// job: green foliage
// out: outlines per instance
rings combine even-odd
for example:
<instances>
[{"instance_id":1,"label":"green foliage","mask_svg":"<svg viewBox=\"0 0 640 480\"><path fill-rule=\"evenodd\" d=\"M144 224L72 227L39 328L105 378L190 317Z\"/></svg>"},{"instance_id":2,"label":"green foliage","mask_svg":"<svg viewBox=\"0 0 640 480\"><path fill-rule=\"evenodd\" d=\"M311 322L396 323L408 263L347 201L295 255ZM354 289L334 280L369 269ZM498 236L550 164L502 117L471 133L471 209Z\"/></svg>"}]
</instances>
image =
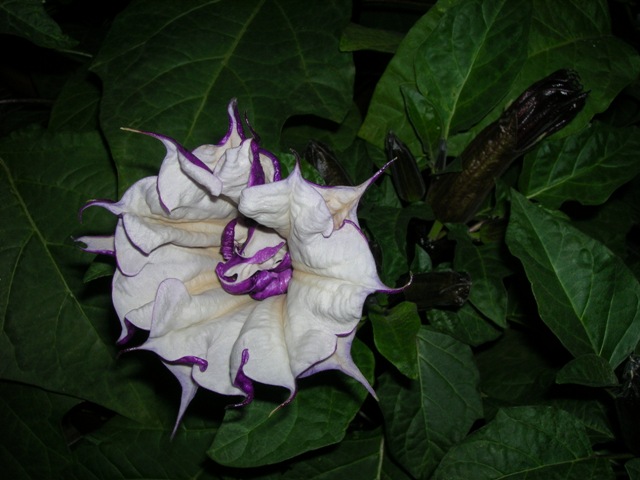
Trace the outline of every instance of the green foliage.
<instances>
[{"instance_id":1,"label":"green foliage","mask_svg":"<svg viewBox=\"0 0 640 480\"><path fill-rule=\"evenodd\" d=\"M68 48L75 45L76 41L64 34L60 27L47 13L41 0L4 0L0 6L0 33L5 34L17 35L30 41L39 46L50 48Z\"/></svg>"},{"instance_id":2,"label":"green foliage","mask_svg":"<svg viewBox=\"0 0 640 480\"><path fill-rule=\"evenodd\" d=\"M593 353L604 358L615 368L634 351L640 337L640 285L622 261L603 245L580 232L565 221L526 201L522 195L513 191L511 216L507 237L509 248L522 262L536 298L540 316L563 344L575 356Z\"/></svg>"},{"instance_id":3,"label":"green foliage","mask_svg":"<svg viewBox=\"0 0 640 480\"><path fill-rule=\"evenodd\" d=\"M495 478L532 479L546 479L551 478L566 479L579 478L604 480L614 478L614 473L606 460L593 455L584 426L581 422L566 412L549 407L516 407L501 410L492 422L449 451L436 471L434 479L491 479Z\"/></svg>"},{"instance_id":4,"label":"green foliage","mask_svg":"<svg viewBox=\"0 0 640 480\"><path fill-rule=\"evenodd\" d=\"M376 10L365 2L272 0L123 1L96 20L107 30L95 35L96 18L70 13L81 1L4 1L0 6L0 33L18 36L50 60L31 82L40 83L50 74L62 79L46 123L23 128L4 103L0 140L0 462L4 477L15 479L67 478L338 479L584 479L640 478L640 458L620 432L637 420L632 410L616 409L616 399L640 390L624 372L630 354L639 352L640 328L640 201L638 117L628 114L630 99L639 98L640 57L635 48L614 34L634 25L623 13L611 18L607 1L441 0L430 8L405 10L408 2L388 2L388 11ZM254 402L240 409L223 409L234 400L202 389L171 439L179 402L179 385L152 355L138 351L120 355L115 344L119 326L109 298L113 262L80 251L73 237L113 232L114 218L89 208L78 222L78 211L90 198L117 198L134 181L156 173L165 152L156 140L120 131L122 126L163 133L192 148L219 140L227 129L226 103L235 96L266 148L280 156L287 171L310 138L329 144L355 185L364 181L386 162L382 142L390 129L409 146L426 178L446 146L449 163L528 86L559 68L575 69L589 95L584 110L566 127L515 162L499 182L499 189L469 224L438 225L425 198L410 204L399 199L386 172L370 189L360 204L359 217L387 285L402 284L414 272L453 270L470 274L472 286L464 306L422 310L399 295L378 295L367 304L353 349L354 360L376 389L377 403L356 381L331 371L300 380L294 402L277 409L287 392L259 385ZM101 421L76 413L84 404L111 412ZM408 30L396 31L390 12L403 17ZM302 162L304 175L320 181L310 164ZM77 43L90 55L66 51Z\"/></svg>"}]
</instances>

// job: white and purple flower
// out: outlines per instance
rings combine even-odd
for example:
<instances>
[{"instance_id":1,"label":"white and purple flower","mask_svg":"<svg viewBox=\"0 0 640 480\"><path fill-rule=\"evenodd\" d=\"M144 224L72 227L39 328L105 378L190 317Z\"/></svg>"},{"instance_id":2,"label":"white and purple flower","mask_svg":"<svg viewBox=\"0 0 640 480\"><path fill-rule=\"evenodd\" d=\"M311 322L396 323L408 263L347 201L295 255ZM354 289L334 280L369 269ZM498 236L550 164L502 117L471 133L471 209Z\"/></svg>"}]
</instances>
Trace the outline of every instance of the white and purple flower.
<instances>
[{"instance_id":1,"label":"white and purple flower","mask_svg":"<svg viewBox=\"0 0 640 480\"><path fill-rule=\"evenodd\" d=\"M377 291L394 291L380 282L369 246L358 224L356 208L363 193L376 176L358 187L322 187L304 180L297 165L288 177L282 180L277 157L261 148L255 139L245 137L234 99L228 107L230 125L227 133L218 145L203 145L190 152L166 136L140 131L163 142L167 151L158 176L143 178L127 190L120 201L93 200L84 207L101 206L119 217L115 233L106 237L86 236L76 239L90 252L114 255L118 265L113 280L113 302L123 328L118 343L125 345L137 328L149 331L147 342L136 348L155 352L180 382L183 389L178 423L199 386L226 395L244 395L243 406L253 399L253 382L285 387L290 393L287 403L296 395L296 380L323 370L337 369L361 382L374 397L372 388L351 359L350 349L366 296Z\"/></svg>"}]
</instances>

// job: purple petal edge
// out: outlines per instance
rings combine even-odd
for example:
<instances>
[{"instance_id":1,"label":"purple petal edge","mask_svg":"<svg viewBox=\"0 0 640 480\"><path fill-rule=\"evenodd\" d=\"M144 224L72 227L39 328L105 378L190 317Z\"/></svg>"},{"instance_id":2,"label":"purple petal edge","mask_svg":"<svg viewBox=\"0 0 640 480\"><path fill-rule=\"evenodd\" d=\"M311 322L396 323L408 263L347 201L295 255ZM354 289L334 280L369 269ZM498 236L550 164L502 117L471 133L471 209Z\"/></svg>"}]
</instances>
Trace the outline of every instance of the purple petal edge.
<instances>
[{"instance_id":1,"label":"purple petal edge","mask_svg":"<svg viewBox=\"0 0 640 480\"><path fill-rule=\"evenodd\" d=\"M208 363L205 359L195 356L185 356L171 361L165 360L168 364L185 365L197 365L200 371L203 372L208 368Z\"/></svg>"},{"instance_id":2,"label":"purple petal edge","mask_svg":"<svg viewBox=\"0 0 640 480\"><path fill-rule=\"evenodd\" d=\"M261 185L265 183L265 174L262 165L260 161L259 148L258 144L254 140L251 143L251 152L253 158L248 182L247 186L250 187L258 185Z\"/></svg>"},{"instance_id":3,"label":"purple petal edge","mask_svg":"<svg viewBox=\"0 0 640 480\"><path fill-rule=\"evenodd\" d=\"M157 139L163 142L166 141L174 145L179 153L185 157L189 162L196 166L201 168L210 173L212 172L209 167L196 156L185 148L178 142L172 138L164 135L152 132L138 130L132 129L125 129L125 130L143 134Z\"/></svg>"},{"instance_id":4,"label":"purple petal edge","mask_svg":"<svg viewBox=\"0 0 640 480\"><path fill-rule=\"evenodd\" d=\"M254 395L254 389L252 380L244 373L243 368L249 360L249 353L248 349L244 349L242 352L241 364L237 372L233 385L243 391L246 395L245 399L240 403L231 405L227 408L236 408L245 406L252 402Z\"/></svg>"},{"instance_id":5,"label":"purple petal edge","mask_svg":"<svg viewBox=\"0 0 640 480\"><path fill-rule=\"evenodd\" d=\"M227 107L228 116L229 120L229 127L226 134L224 136L216 145L221 146L225 144L229 139L233 135L234 129L241 139L242 140L246 139L242 126L240 116L238 109L238 102L236 98L232 98Z\"/></svg>"},{"instance_id":6,"label":"purple petal edge","mask_svg":"<svg viewBox=\"0 0 640 480\"><path fill-rule=\"evenodd\" d=\"M121 346L125 345L127 343L132 339L135 334L137 329L129 320L125 318L124 322L126 333L123 331L124 335L121 334L121 337L116 341L116 345Z\"/></svg>"},{"instance_id":7,"label":"purple petal edge","mask_svg":"<svg viewBox=\"0 0 640 480\"><path fill-rule=\"evenodd\" d=\"M83 214L86 209L90 207L98 205L99 206L104 206L100 204L111 204L118 203L114 201L109 199L93 199L88 202L78 210L78 219L79 223L83 223Z\"/></svg>"},{"instance_id":8,"label":"purple petal edge","mask_svg":"<svg viewBox=\"0 0 640 480\"><path fill-rule=\"evenodd\" d=\"M274 169L274 176L273 180L274 182L282 180L282 175L280 163L277 157L272 153L262 148L259 149L259 154L264 156L270 159L273 165Z\"/></svg>"}]
</instances>

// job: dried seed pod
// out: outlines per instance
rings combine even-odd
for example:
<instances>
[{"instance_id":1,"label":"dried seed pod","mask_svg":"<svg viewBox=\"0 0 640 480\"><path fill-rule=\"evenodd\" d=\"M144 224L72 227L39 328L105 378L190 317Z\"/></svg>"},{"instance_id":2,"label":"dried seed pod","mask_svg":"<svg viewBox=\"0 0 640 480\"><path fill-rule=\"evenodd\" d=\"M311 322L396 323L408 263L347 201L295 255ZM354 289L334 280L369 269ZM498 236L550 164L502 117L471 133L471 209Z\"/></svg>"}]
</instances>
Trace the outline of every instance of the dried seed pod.
<instances>
[{"instance_id":1,"label":"dried seed pod","mask_svg":"<svg viewBox=\"0 0 640 480\"><path fill-rule=\"evenodd\" d=\"M325 182L327 186L351 186L352 184L347 174L337 160L335 155L331 149L325 144L317 141L310 140L302 156L309 161L318 171Z\"/></svg>"},{"instance_id":2,"label":"dried seed pod","mask_svg":"<svg viewBox=\"0 0 640 480\"><path fill-rule=\"evenodd\" d=\"M420 170L414 157L411 153L408 148L391 130L387 135L385 141L385 148L387 157L387 161L393 161L390 166L393 184L400 199L409 203L421 200L426 193L426 188Z\"/></svg>"},{"instance_id":3,"label":"dried seed pod","mask_svg":"<svg viewBox=\"0 0 640 480\"><path fill-rule=\"evenodd\" d=\"M472 219L476 212L495 184L495 180L500 177L515 159L532 148L543 139L564 127L583 109L589 92L584 92L578 76L575 72L567 70L558 70L529 87L506 109L498 120L488 126L475 137L460 155L462 171L440 175L432 181L427 198L440 222L459 222L464 223Z\"/></svg>"},{"instance_id":4,"label":"dried seed pod","mask_svg":"<svg viewBox=\"0 0 640 480\"><path fill-rule=\"evenodd\" d=\"M403 290L404 299L416 303L420 310L436 307L460 307L465 303L468 298L471 286L471 278L466 272L446 271L436 271L432 272L414 274L410 285Z\"/></svg>"}]
</instances>

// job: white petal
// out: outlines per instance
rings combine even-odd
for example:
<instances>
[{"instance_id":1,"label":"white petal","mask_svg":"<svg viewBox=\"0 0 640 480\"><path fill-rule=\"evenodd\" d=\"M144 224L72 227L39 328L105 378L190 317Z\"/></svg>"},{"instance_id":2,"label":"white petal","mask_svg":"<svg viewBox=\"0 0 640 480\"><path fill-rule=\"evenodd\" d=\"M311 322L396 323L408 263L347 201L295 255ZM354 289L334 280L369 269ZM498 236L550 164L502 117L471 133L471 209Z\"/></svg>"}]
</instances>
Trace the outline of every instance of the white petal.
<instances>
[{"instance_id":1,"label":"white petal","mask_svg":"<svg viewBox=\"0 0 640 480\"><path fill-rule=\"evenodd\" d=\"M180 405L178 413L171 436L173 438L188 406L197 392L199 386L193 381L191 373L192 367L184 365L174 365L164 362L165 366L171 371L178 380L182 389Z\"/></svg>"},{"instance_id":2,"label":"white petal","mask_svg":"<svg viewBox=\"0 0 640 480\"><path fill-rule=\"evenodd\" d=\"M197 357L206 361L208 365L204 371L197 365L193 366L192 375L195 382L208 389L226 395L243 394L241 390L234 386L230 377L230 359L232 348L241 330L246 317L254 307L254 301L246 296L232 296L220 289L209 290L198 295L191 295L184 283L174 279L167 279L161 284L156 298L149 338L142 348L155 352L165 360L171 362L187 357Z\"/></svg>"},{"instance_id":3,"label":"white petal","mask_svg":"<svg viewBox=\"0 0 640 480\"><path fill-rule=\"evenodd\" d=\"M362 384L377 401L377 397L372 387L353 361L351 354L351 346L357 330L354 329L350 334L343 336L338 336L334 353L324 360L314 365L299 376L302 378L322 371L331 370L338 370L350 376Z\"/></svg>"},{"instance_id":4,"label":"white petal","mask_svg":"<svg viewBox=\"0 0 640 480\"><path fill-rule=\"evenodd\" d=\"M292 372L289 363L289 354L284 336L284 309L286 297L282 295L277 295L255 303L255 307L246 320L238 338L234 345L231 357L231 375L233 380L241 366L242 352L247 349L249 356L248 361L243 367L244 374L254 381L266 384L280 386L288 389L291 393L295 392L295 377Z\"/></svg>"},{"instance_id":5,"label":"white petal","mask_svg":"<svg viewBox=\"0 0 640 480\"><path fill-rule=\"evenodd\" d=\"M219 195L222 188L222 183L212 172L208 165L201 160L194 154L186 150L173 139L160 135L148 133L163 143L167 151L166 155L162 163L158 177L158 190L162 203L170 212L179 206L190 205L201 203L205 197L215 197Z\"/></svg>"},{"instance_id":6,"label":"white petal","mask_svg":"<svg viewBox=\"0 0 640 480\"><path fill-rule=\"evenodd\" d=\"M272 228L286 239L290 237L294 220L297 220L296 224L297 230L296 234L306 236L320 233L326 236L333 232L333 219L323 197L307 181L302 178L298 164L285 180L268 184L247 188L242 192L238 208L241 213L267 227Z\"/></svg>"},{"instance_id":7,"label":"white petal","mask_svg":"<svg viewBox=\"0 0 640 480\"><path fill-rule=\"evenodd\" d=\"M221 180L222 186L222 193L236 205L243 189L247 186L249 179L253 157L252 156L252 144L253 140L249 139L242 142L239 147L228 149L214 170L215 175Z\"/></svg>"},{"instance_id":8,"label":"white petal","mask_svg":"<svg viewBox=\"0 0 640 480\"><path fill-rule=\"evenodd\" d=\"M154 250L151 254L144 256L145 262L141 269L134 275L129 276L122 274L119 270L114 274L113 287L113 300L114 306L125 330L124 319L128 318L136 327L149 330L151 321L150 317L142 318L139 314L129 318L129 312L139 309L154 301L157 289L164 280L170 278L178 279L186 284L192 293L198 293L211 288L220 287L214 271L216 265L221 259L216 249L192 249L170 245L166 245Z\"/></svg>"}]
</instances>

